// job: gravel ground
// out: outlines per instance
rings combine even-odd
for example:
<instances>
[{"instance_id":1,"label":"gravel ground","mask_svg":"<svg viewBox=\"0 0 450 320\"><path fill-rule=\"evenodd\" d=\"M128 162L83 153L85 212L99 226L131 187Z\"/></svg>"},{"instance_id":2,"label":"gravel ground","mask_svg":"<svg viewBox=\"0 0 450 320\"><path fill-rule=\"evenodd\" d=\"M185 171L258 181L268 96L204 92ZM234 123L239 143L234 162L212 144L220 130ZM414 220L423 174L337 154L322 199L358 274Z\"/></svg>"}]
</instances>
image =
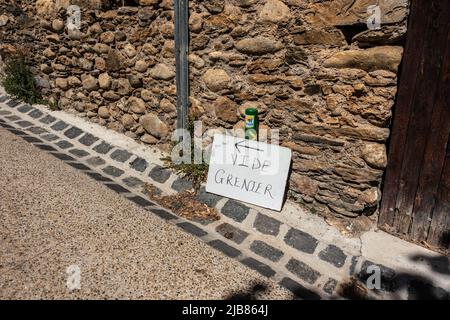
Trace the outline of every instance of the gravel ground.
<instances>
[{"instance_id":1,"label":"gravel ground","mask_svg":"<svg viewBox=\"0 0 450 320\"><path fill-rule=\"evenodd\" d=\"M211 248L200 240L167 223L76 170L3 129L0 129L0 298L5 299L226 299L241 294L253 294L255 298L270 299L291 299L292 295L272 281L267 279L236 261ZM81 273L81 289L70 292L66 284L68 277L67 268L73 265L79 266Z\"/></svg>"}]
</instances>

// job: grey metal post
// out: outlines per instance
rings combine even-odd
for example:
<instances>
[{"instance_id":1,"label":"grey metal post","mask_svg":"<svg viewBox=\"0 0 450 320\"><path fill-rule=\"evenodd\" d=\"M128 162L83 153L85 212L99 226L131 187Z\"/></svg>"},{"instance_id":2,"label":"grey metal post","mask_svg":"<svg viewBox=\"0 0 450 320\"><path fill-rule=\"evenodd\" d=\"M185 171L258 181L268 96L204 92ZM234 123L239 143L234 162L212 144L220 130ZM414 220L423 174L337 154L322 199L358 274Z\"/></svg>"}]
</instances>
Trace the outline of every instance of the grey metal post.
<instances>
[{"instance_id":1,"label":"grey metal post","mask_svg":"<svg viewBox=\"0 0 450 320\"><path fill-rule=\"evenodd\" d=\"M175 20L175 44L176 66L176 76L177 98L177 129L187 129L188 125L189 88L189 70L188 61L189 39L189 13L188 0L174 0Z\"/></svg>"}]
</instances>

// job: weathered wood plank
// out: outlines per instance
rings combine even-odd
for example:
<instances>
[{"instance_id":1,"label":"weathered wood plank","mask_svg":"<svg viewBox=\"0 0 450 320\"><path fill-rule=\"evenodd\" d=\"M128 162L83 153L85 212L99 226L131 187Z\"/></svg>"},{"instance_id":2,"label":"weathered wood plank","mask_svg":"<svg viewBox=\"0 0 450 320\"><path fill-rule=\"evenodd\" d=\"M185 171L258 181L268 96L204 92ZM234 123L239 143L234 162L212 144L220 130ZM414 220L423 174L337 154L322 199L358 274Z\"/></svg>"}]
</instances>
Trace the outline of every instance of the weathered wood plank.
<instances>
[{"instance_id":1,"label":"weathered wood plank","mask_svg":"<svg viewBox=\"0 0 450 320\"><path fill-rule=\"evenodd\" d=\"M394 220L396 214L395 207L403 159L410 114L419 65L421 58L423 45L425 38L422 33L427 24L428 12L429 7L426 1L418 0L420 1L413 1L409 18L407 38L400 76L399 75L400 83L394 110L393 124L388 158L389 160L387 168L383 190L383 196L380 209L379 226L384 229L390 229L389 226L393 226Z\"/></svg>"},{"instance_id":2,"label":"weathered wood plank","mask_svg":"<svg viewBox=\"0 0 450 320\"><path fill-rule=\"evenodd\" d=\"M398 208L398 214L395 220L395 227L398 232L402 234L408 234L410 230L413 213L413 207L418 186L422 166L425 160L425 151L428 135L431 128L431 121L436 98L437 87L443 60L443 55L446 45L447 33L447 29L442 28L447 25L448 17L448 1L433 0L429 2L431 9L428 15L430 19L422 36L426 37L424 48L421 59L416 86L409 125L405 150L404 160L396 204L396 208ZM417 215L418 223L429 223L424 219L425 215Z\"/></svg>"},{"instance_id":3,"label":"weathered wood plank","mask_svg":"<svg viewBox=\"0 0 450 320\"><path fill-rule=\"evenodd\" d=\"M443 30L447 29L447 36L444 40L446 43L446 49L443 56L443 66L442 64L440 79L437 86L437 96L433 113L430 133L428 138L424 161L422 167L418 190L416 194L413 212L413 222L411 230L411 238L416 241L421 241L427 239L427 235L431 220L439 217L432 217L433 210L435 205L438 189L442 175L450 132L450 106L449 108L450 95L450 19L447 19L447 25L442 27ZM450 17L450 5L447 1L446 15ZM434 235L433 240L436 246L436 240Z\"/></svg>"},{"instance_id":4,"label":"weathered wood plank","mask_svg":"<svg viewBox=\"0 0 450 320\"><path fill-rule=\"evenodd\" d=\"M435 207L433 212L433 216L428 235L427 243L440 248L450 250L450 151L447 155L445 164L441 179L441 181ZM449 146L449 152L450 150L450 144Z\"/></svg>"}]
</instances>

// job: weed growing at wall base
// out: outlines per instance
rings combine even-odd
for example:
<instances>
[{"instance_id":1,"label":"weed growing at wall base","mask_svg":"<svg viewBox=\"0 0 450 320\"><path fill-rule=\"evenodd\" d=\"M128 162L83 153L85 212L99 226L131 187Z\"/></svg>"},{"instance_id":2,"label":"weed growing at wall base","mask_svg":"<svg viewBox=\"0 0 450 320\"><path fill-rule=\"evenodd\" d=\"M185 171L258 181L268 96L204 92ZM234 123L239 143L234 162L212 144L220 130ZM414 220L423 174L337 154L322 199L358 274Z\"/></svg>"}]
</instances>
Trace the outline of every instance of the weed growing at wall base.
<instances>
[{"instance_id":1,"label":"weed growing at wall base","mask_svg":"<svg viewBox=\"0 0 450 320\"><path fill-rule=\"evenodd\" d=\"M25 57L21 55L17 56L11 57L6 61L5 72L5 78L1 81L7 93L30 104L42 102L41 94L35 79L27 62Z\"/></svg>"},{"instance_id":2,"label":"weed growing at wall base","mask_svg":"<svg viewBox=\"0 0 450 320\"><path fill-rule=\"evenodd\" d=\"M173 142L174 142L173 149L176 147L176 143L180 137L184 137L187 141L185 143L181 143L181 148L177 148L178 152L173 153L172 157L163 158L162 160L166 162L167 167L173 169L177 174L181 175L188 180L192 182L194 189L198 191L202 182L206 181L209 164L203 161L203 151L195 144L195 125L196 121L190 120L188 130L178 130L174 133ZM200 152L201 162L194 161Z\"/></svg>"}]
</instances>

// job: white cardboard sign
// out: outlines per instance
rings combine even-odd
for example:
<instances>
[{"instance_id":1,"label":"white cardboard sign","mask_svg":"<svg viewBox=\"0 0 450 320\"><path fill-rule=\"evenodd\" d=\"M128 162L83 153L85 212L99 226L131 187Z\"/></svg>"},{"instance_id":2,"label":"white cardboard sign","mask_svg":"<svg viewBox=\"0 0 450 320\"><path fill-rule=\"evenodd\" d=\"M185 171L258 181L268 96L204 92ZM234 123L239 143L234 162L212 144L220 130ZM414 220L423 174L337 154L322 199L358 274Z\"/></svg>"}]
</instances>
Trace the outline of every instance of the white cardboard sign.
<instances>
[{"instance_id":1,"label":"white cardboard sign","mask_svg":"<svg viewBox=\"0 0 450 320\"><path fill-rule=\"evenodd\" d=\"M248 140L228 135L216 134L213 142L209 167L206 191L212 193L225 196L260 206L279 211L281 210L285 193L286 184L291 161L292 154L291 150L287 148L260 142Z\"/></svg>"}]
</instances>

